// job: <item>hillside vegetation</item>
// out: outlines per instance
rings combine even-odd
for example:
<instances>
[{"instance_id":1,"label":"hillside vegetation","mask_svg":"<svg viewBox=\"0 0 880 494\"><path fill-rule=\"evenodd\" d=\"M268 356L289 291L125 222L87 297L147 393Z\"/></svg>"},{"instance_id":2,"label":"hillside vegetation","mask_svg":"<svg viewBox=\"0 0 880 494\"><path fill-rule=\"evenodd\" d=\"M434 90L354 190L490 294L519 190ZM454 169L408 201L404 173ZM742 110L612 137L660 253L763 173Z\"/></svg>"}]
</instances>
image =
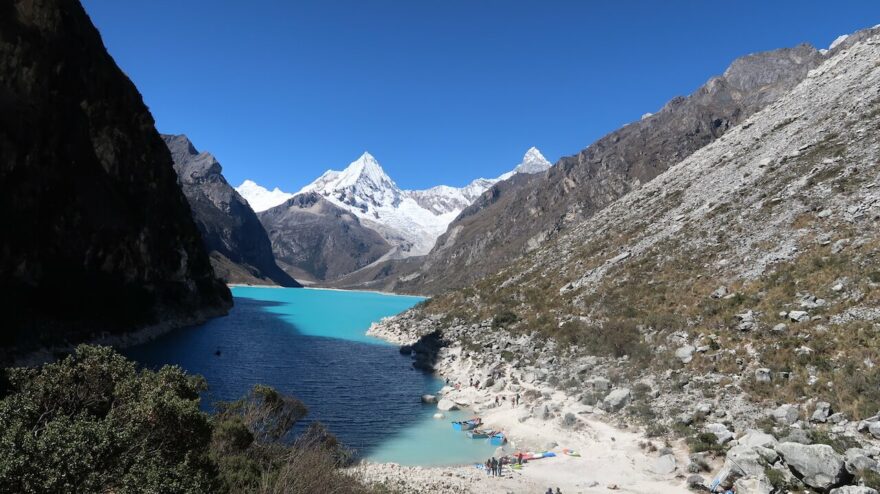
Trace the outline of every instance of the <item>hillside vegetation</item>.
<instances>
[{"instance_id":1,"label":"hillside vegetation","mask_svg":"<svg viewBox=\"0 0 880 494\"><path fill-rule=\"evenodd\" d=\"M294 437L293 430L308 414L304 403L259 385L247 396L236 402L218 404L214 416L201 410L199 394L207 388L202 377L188 375L178 367L166 366L156 371L136 369L135 364L108 348L82 345L71 356L38 369L26 368L7 369L3 375L0 391L0 492L23 493L121 492L129 493L281 492L363 493L372 492L338 469L349 460L349 453L318 423L311 423Z\"/></svg>"}]
</instances>

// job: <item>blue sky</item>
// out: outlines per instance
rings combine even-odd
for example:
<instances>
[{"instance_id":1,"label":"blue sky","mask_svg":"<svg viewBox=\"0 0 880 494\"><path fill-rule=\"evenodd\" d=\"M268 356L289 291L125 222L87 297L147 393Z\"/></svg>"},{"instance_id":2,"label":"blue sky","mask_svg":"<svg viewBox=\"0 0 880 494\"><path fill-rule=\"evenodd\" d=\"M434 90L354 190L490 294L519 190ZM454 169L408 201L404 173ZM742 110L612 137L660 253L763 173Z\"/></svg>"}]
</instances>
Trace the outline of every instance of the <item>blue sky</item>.
<instances>
[{"instance_id":1,"label":"blue sky","mask_svg":"<svg viewBox=\"0 0 880 494\"><path fill-rule=\"evenodd\" d=\"M420 188L439 184L462 185L479 176L496 176L515 165L529 146L538 146L550 161L575 153L610 131L659 108L673 96L689 94L739 55L807 42L824 48L838 35L880 23L880 2L858 1L622 1L594 2L582 1L418 0L307 1L155 0L146 1L82 0L110 52L141 91L163 133L187 133L199 149L214 152L234 186L249 177L262 184L295 191L329 168L341 168L368 149L402 188Z\"/></svg>"}]
</instances>

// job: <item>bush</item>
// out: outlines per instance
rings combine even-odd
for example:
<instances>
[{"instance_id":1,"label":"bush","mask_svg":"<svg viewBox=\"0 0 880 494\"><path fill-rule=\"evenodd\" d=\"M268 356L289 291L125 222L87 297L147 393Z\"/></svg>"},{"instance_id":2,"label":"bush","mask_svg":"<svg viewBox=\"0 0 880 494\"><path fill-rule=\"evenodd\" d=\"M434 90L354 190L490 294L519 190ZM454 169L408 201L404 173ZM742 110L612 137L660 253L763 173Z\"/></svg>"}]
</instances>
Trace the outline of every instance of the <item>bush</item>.
<instances>
[{"instance_id":1,"label":"bush","mask_svg":"<svg viewBox=\"0 0 880 494\"><path fill-rule=\"evenodd\" d=\"M719 453L723 451L722 446L718 444L716 435L708 432L702 432L688 438L686 441L692 453L707 452Z\"/></svg>"},{"instance_id":2,"label":"bush","mask_svg":"<svg viewBox=\"0 0 880 494\"><path fill-rule=\"evenodd\" d=\"M308 413L302 402L264 386L256 386L245 399L217 405L219 411L214 417L200 409L200 393L207 388L203 378L188 375L178 367L166 366L157 371L135 369L135 364L107 347L81 345L72 356L38 369L7 369L6 393L0 403L0 493L147 492L201 493L206 492L312 492L361 493L369 490L337 469L349 461L350 453L322 426L315 422L294 440L292 430Z\"/></svg>"}]
</instances>

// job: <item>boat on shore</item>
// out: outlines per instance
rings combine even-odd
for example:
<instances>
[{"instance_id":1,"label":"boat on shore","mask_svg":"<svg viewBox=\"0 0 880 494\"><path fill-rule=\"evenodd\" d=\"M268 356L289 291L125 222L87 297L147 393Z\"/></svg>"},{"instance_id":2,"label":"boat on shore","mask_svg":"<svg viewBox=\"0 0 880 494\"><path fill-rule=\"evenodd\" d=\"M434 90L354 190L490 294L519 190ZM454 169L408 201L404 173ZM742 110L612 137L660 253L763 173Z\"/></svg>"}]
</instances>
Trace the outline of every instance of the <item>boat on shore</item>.
<instances>
[{"instance_id":1,"label":"boat on shore","mask_svg":"<svg viewBox=\"0 0 880 494\"><path fill-rule=\"evenodd\" d=\"M506 437L503 432L498 432L490 436L489 440L491 444L499 446L503 445L507 442Z\"/></svg>"},{"instance_id":2,"label":"boat on shore","mask_svg":"<svg viewBox=\"0 0 880 494\"><path fill-rule=\"evenodd\" d=\"M479 417L476 417L471 419L463 421L456 421L452 422L452 426L454 430L463 431L469 431L474 429L483 423Z\"/></svg>"},{"instance_id":3,"label":"boat on shore","mask_svg":"<svg viewBox=\"0 0 880 494\"><path fill-rule=\"evenodd\" d=\"M493 435L494 435L495 431L491 430L479 429L475 429L465 433L472 439L487 439Z\"/></svg>"}]
</instances>

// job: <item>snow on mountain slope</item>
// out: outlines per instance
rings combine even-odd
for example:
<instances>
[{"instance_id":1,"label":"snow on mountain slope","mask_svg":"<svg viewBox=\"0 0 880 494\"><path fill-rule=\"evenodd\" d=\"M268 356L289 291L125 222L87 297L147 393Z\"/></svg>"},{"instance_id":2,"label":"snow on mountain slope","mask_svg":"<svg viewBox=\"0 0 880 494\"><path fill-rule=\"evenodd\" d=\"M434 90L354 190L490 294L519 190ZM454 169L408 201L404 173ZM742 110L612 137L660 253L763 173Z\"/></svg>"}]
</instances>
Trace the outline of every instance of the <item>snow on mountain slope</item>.
<instances>
[{"instance_id":1,"label":"snow on mountain slope","mask_svg":"<svg viewBox=\"0 0 880 494\"><path fill-rule=\"evenodd\" d=\"M302 188L298 194L316 192L332 203L355 214L366 225L380 233L395 249L392 255L396 257L405 257L427 253L438 236L442 234L447 224L454 218L453 213L437 214L423 207L407 192L399 188L385 172L373 156L366 152L342 171L329 170L312 183Z\"/></svg>"},{"instance_id":2,"label":"snow on mountain slope","mask_svg":"<svg viewBox=\"0 0 880 494\"><path fill-rule=\"evenodd\" d=\"M245 180L242 184L236 187L236 191L244 198L255 212L259 212L264 211L281 204L294 195L283 191L276 187L271 191L250 180Z\"/></svg>"},{"instance_id":3,"label":"snow on mountain slope","mask_svg":"<svg viewBox=\"0 0 880 494\"><path fill-rule=\"evenodd\" d=\"M511 171L500 176L496 181L506 180L518 173L525 173L532 174L544 172L552 166L552 165L542 154L537 148L531 147L525 154L521 163Z\"/></svg>"},{"instance_id":4,"label":"snow on mountain slope","mask_svg":"<svg viewBox=\"0 0 880 494\"><path fill-rule=\"evenodd\" d=\"M509 178L517 173L535 173L545 171L550 165L537 149L532 147L526 153L521 163L513 170L495 179L479 178L461 188L442 185L423 190L403 190L388 176L374 157L366 152L342 171L329 170L295 194L286 193L277 188L271 191L247 179L236 190L246 199L255 211L267 210L284 202L292 196L314 192L320 195L335 205L353 213L367 226L381 234L394 248L387 256L397 258L426 254L433 246L437 238L444 233L449 223L486 190L499 181Z\"/></svg>"}]
</instances>

